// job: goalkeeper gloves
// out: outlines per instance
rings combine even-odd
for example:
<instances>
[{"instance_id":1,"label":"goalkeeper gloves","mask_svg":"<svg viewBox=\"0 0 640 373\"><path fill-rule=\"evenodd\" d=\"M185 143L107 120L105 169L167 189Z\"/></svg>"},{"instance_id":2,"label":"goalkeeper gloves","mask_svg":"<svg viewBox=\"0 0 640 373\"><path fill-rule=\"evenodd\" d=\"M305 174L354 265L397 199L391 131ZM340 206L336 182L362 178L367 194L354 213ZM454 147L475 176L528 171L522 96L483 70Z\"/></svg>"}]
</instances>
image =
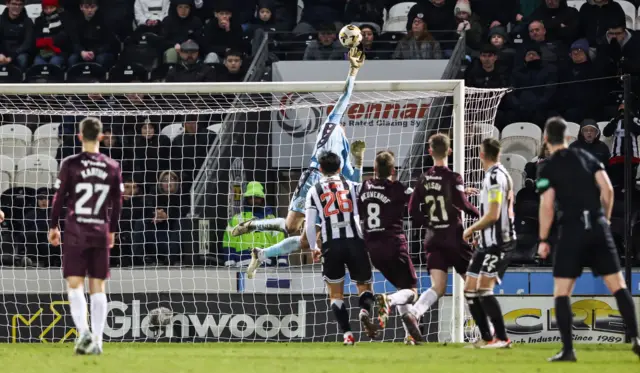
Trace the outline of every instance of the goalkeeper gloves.
<instances>
[{"instance_id":1,"label":"goalkeeper gloves","mask_svg":"<svg viewBox=\"0 0 640 373\"><path fill-rule=\"evenodd\" d=\"M363 166L363 158L366 147L366 145L364 141L360 140L356 140L351 143L351 149L350 151L353 158L355 167L358 168L362 168Z\"/></svg>"}]
</instances>

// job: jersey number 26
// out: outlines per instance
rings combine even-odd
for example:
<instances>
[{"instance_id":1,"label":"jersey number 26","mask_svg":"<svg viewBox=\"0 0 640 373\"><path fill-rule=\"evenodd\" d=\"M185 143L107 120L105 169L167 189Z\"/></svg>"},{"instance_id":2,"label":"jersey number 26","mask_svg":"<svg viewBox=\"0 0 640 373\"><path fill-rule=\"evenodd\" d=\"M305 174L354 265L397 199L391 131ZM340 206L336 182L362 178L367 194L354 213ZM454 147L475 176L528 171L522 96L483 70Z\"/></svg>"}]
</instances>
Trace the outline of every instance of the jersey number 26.
<instances>
[{"instance_id":1,"label":"jersey number 26","mask_svg":"<svg viewBox=\"0 0 640 373\"><path fill-rule=\"evenodd\" d=\"M349 191L345 190L334 192L328 192L321 194L320 199L324 205L324 216L327 217L338 214L340 212L345 213L349 213L353 211L353 205L352 201L348 197ZM337 200L338 204L338 208L334 208L334 204Z\"/></svg>"}]
</instances>

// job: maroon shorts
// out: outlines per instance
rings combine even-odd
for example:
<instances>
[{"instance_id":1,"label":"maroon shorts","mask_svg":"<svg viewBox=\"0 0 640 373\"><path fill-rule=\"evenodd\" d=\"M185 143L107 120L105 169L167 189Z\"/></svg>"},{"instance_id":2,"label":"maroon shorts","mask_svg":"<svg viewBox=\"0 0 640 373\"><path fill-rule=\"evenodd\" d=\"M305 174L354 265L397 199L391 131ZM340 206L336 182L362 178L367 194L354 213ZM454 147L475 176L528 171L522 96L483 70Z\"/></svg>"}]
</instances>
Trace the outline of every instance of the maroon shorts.
<instances>
[{"instance_id":1,"label":"maroon shorts","mask_svg":"<svg viewBox=\"0 0 640 373\"><path fill-rule=\"evenodd\" d=\"M105 247L92 247L90 242L85 245L69 237L66 237L63 247L63 274L65 278L71 276L86 277L100 279L107 279L109 275L109 265L110 249Z\"/></svg>"},{"instance_id":2,"label":"maroon shorts","mask_svg":"<svg viewBox=\"0 0 640 373\"><path fill-rule=\"evenodd\" d=\"M409 254L407 243L397 240L387 241L386 239L374 242L368 242L367 246L373 266L380 271L389 282L398 289L412 289L417 287L417 275Z\"/></svg>"},{"instance_id":3,"label":"maroon shorts","mask_svg":"<svg viewBox=\"0 0 640 373\"><path fill-rule=\"evenodd\" d=\"M462 275L465 274L469 265L473 252L469 244L460 240L457 246L433 243L429 243L426 248L426 253L427 269L429 270L434 269L448 272L449 268L453 267L457 273Z\"/></svg>"}]
</instances>

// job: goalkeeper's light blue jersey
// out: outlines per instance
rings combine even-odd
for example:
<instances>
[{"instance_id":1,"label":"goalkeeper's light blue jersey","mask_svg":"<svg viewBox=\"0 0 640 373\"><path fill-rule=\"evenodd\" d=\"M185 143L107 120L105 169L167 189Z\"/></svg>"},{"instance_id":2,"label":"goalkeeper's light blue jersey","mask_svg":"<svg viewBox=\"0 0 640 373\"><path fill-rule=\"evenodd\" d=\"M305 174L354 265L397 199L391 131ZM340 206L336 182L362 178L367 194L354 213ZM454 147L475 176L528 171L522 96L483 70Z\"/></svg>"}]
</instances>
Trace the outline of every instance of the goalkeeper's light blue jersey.
<instances>
[{"instance_id":1,"label":"goalkeeper's light blue jersey","mask_svg":"<svg viewBox=\"0 0 640 373\"><path fill-rule=\"evenodd\" d=\"M342 119L350 100L355 82L355 78L350 75L347 79L347 85L345 91L341 96L333 109L321 127L316 140L315 149L310 161L309 168L319 168L318 158L323 152L328 151L332 152L341 156L342 168L342 174L348 179L355 182L360 182L361 170L353 168L349 158L350 150L350 145L345 133L340 126Z\"/></svg>"}]
</instances>

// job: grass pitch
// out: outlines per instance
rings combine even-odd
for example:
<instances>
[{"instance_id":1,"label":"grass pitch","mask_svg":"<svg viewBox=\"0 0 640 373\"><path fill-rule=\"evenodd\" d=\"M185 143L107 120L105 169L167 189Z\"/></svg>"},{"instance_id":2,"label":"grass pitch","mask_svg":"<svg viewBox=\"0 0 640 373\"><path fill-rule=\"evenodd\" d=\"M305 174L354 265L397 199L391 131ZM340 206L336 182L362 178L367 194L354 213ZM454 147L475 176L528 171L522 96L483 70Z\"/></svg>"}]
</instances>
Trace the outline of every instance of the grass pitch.
<instances>
[{"instance_id":1,"label":"grass pitch","mask_svg":"<svg viewBox=\"0 0 640 373\"><path fill-rule=\"evenodd\" d=\"M389 343L362 343L352 347L326 343L260 343L156 344L137 344L119 343L105 345L103 356L72 356L73 344L56 345L34 344L3 344L0 348L0 368L2 372L17 373L68 373L72 372L139 373L197 373L201 372L212 373L289 373L343 373L363 372L370 373L429 373L433 372L498 373L560 372L565 373L607 372L624 373L640 372L640 360L630 352L630 345L577 345L578 363L548 363L545 359L560 350L559 344L519 344L508 350L483 350L465 349L460 345L425 344L421 346L407 346Z\"/></svg>"}]
</instances>

